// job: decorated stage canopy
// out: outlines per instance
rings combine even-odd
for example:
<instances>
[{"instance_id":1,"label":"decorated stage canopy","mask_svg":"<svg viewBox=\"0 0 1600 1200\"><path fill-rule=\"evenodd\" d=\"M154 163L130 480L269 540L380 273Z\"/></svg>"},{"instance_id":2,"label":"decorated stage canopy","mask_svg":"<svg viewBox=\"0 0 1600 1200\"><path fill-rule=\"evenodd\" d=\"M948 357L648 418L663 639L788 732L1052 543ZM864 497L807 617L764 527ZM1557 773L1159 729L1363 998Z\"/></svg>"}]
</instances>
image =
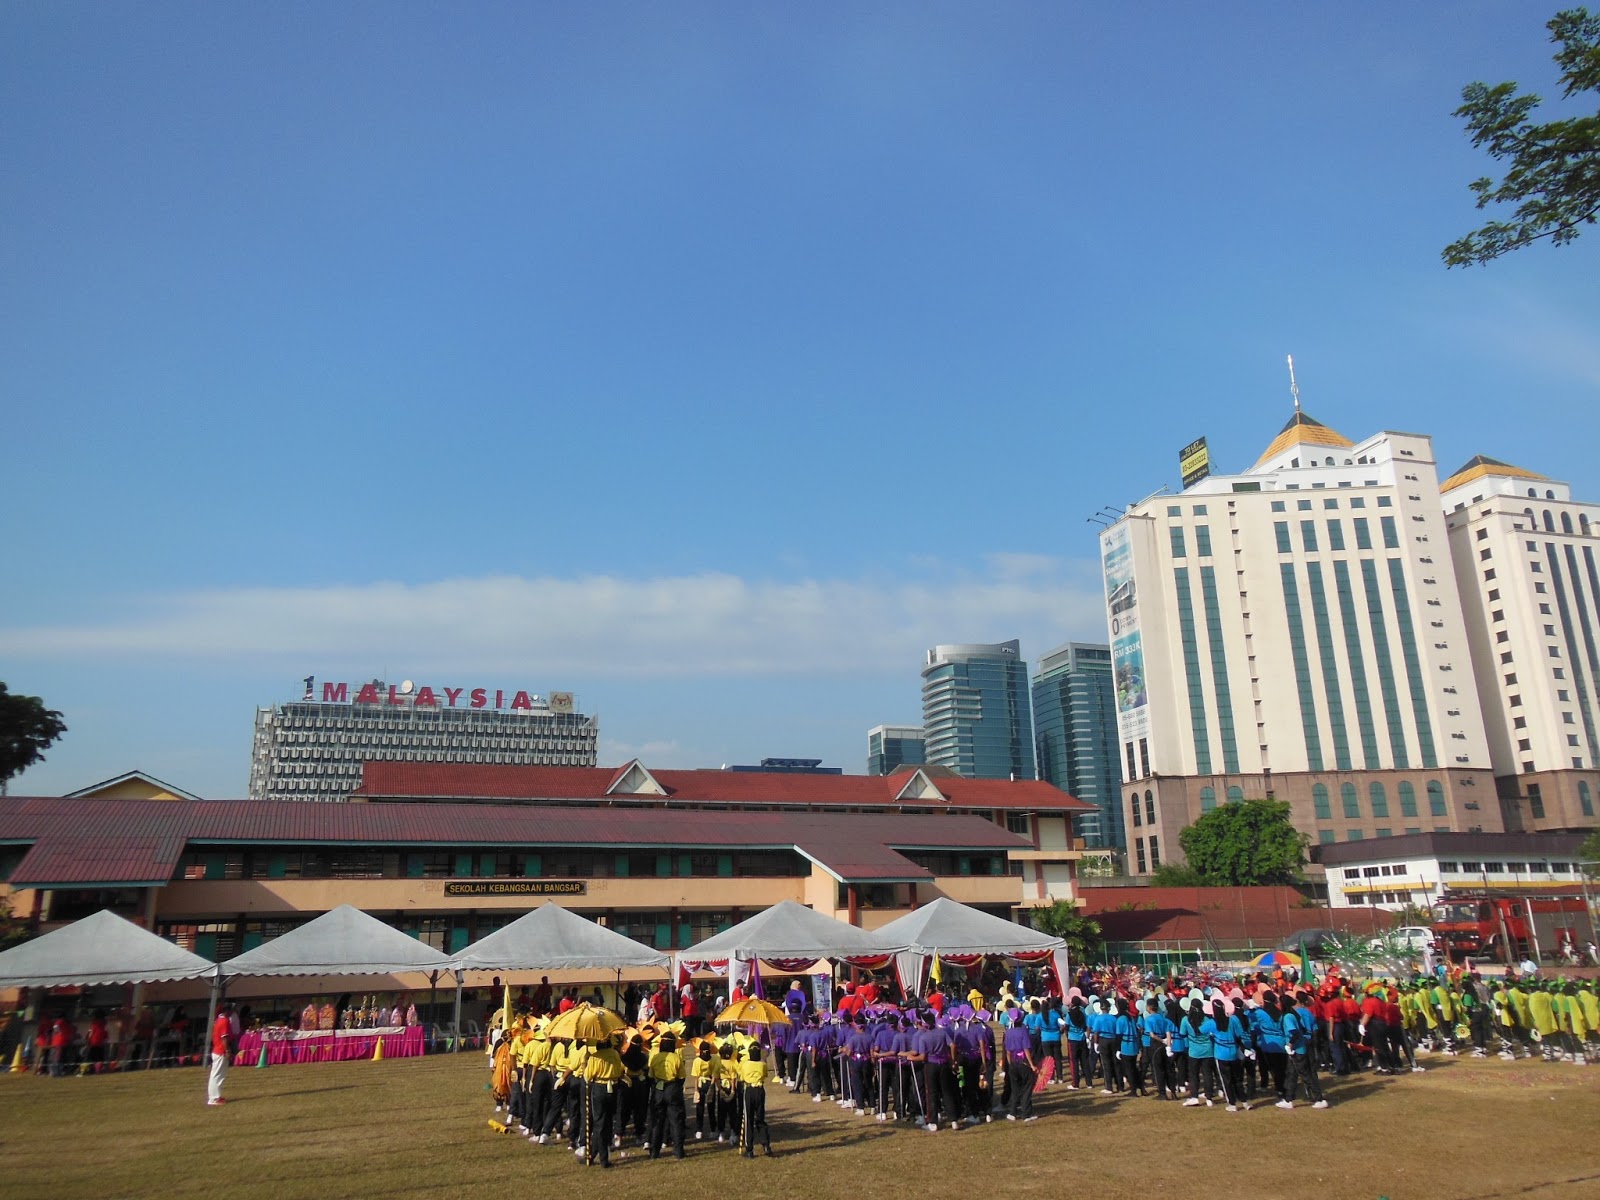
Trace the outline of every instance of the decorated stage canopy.
<instances>
[{"instance_id":1,"label":"decorated stage canopy","mask_svg":"<svg viewBox=\"0 0 1600 1200\"><path fill-rule=\"evenodd\" d=\"M681 968L694 969L707 964L764 959L791 970L796 963L809 963L821 959L844 959L865 967L888 961L893 953L904 948L905 943L888 939L838 920L793 901L784 901L676 955Z\"/></svg>"},{"instance_id":2,"label":"decorated stage canopy","mask_svg":"<svg viewBox=\"0 0 1600 1200\"><path fill-rule=\"evenodd\" d=\"M665 970L669 965L669 957L552 902L547 903L471 945L455 956L459 970L541 970L645 967Z\"/></svg>"},{"instance_id":3,"label":"decorated stage canopy","mask_svg":"<svg viewBox=\"0 0 1600 1200\"><path fill-rule=\"evenodd\" d=\"M0 986L13 987L87 986L212 978L216 965L105 909L88 917L0 953Z\"/></svg>"},{"instance_id":4,"label":"decorated stage canopy","mask_svg":"<svg viewBox=\"0 0 1600 1200\"><path fill-rule=\"evenodd\" d=\"M880 928L877 935L903 945L909 950L951 958L970 955L1002 955L1028 961L1043 961L1053 951L1066 945L1061 939L946 898L941 897Z\"/></svg>"},{"instance_id":5,"label":"decorated stage canopy","mask_svg":"<svg viewBox=\"0 0 1600 1200\"><path fill-rule=\"evenodd\" d=\"M342 905L292 931L221 964L223 976L381 975L402 972L427 972L452 970L455 960L350 905Z\"/></svg>"}]
</instances>

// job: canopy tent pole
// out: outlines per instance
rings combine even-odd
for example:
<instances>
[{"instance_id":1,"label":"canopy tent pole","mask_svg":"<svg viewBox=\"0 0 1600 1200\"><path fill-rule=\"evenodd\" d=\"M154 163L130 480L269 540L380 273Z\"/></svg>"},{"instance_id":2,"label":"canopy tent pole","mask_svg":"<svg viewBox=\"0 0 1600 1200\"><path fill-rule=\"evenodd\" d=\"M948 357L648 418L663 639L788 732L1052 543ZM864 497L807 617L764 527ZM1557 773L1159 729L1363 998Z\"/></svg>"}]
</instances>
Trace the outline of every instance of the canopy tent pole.
<instances>
[{"instance_id":1,"label":"canopy tent pole","mask_svg":"<svg viewBox=\"0 0 1600 1200\"><path fill-rule=\"evenodd\" d=\"M435 970L430 973L430 997L428 1013L428 1018L436 1032L437 1029L437 986L439 971Z\"/></svg>"},{"instance_id":2,"label":"canopy tent pole","mask_svg":"<svg viewBox=\"0 0 1600 1200\"><path fill-rule=\"evenodd\" d=\"M456 1033L454 1051L459 1052L464 1039L461 1026L462 1012L462 994L464 971L458 970L454 972L456 980L456 987L454 1007L454 1026Z\"/></svg>"}]
</instances>

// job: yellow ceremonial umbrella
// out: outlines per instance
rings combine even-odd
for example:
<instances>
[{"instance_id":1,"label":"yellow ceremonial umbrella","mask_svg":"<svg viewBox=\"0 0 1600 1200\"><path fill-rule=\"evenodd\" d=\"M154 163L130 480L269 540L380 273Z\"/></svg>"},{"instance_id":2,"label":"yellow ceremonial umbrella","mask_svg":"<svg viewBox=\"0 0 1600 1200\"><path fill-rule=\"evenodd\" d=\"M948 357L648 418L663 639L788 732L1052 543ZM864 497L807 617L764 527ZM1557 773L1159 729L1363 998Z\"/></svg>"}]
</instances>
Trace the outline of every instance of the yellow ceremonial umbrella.
<instances>
[{"instance_id":1,"label":"yellow ceremonial umbrella","mask_svg":"<svg viewBox=\"0 0 1600 1200\"><path fill-rule=\"evenodd\" d=\"M604 1041L613 1033L626 1028L626 1023L621 1017L607 1009L593 1006L584 1001L554 1018L546 1030L547 1037L551 1039L574 1039L588 1041Z\"/></svg>"},{"instance_id":2,"label":"yellow ceremonial umbrella","mask_svg":"<svg viewBox=\"0 0 1600 1200\"><path fill-rule=\"evenodd\" d=\"M754 997L750 997L734 1003L723 1010L715 1019L716 1024L730 1023L737 1024L756 1024L769 1026L777 1024L790 1024L789 1018L781 1008L764 1000Z\"/></svg>"}]
</instances>

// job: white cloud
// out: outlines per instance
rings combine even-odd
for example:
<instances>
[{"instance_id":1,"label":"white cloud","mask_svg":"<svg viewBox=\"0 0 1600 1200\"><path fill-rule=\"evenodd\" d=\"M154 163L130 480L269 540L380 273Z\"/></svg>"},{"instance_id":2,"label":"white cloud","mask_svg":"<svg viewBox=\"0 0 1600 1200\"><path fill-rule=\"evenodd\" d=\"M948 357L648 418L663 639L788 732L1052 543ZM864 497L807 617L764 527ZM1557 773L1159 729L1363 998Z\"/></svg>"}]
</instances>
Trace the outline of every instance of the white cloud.
<instances>
[{"instance_id":1,"label":"white cloud","mask_svg":"<svg viewBox=\"0 0 1600 1200\"><path fill-rule=\"evenodd\" d=\"M138 616L103 623L0 629L0 655L35 660L172 659L225 663L283 661L364 664L404 659L415 670L520 670L618 677L898 674L935 643L1021 639L1032 658L1065 639L1104 637L1098 575L1093 563L1071 563L1034 556L995 556L985 573L931 572L913 581L800 579L791 581L753 580L726 573L632 579L613 576L571 578L498 576L419 583L383 582L348 586L218 589L149 598Z\"/></svg>"}]
</instances>

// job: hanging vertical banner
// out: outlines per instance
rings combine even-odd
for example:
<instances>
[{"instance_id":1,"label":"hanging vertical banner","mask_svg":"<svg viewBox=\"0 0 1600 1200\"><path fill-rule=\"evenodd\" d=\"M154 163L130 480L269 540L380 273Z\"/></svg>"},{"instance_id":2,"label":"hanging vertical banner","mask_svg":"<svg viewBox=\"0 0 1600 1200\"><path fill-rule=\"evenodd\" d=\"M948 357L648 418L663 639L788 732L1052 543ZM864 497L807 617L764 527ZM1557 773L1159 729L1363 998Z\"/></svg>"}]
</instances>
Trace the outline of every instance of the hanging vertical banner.
<instances>
[{"instance_id":1,"label":"hanging vertical banner","mask_svg":"<svg viewBox=\"0 0 1600 1200\"><path fill-rule=\"evenodd\" d=\"M1209 454L1205 437L1201 437L1185 446L1179 453L1181 484L1185 489L1209 475Z\"/></svg>"},{"instance_id":2,"label":"hanging vertical banner","mask_svg":"<svg viewBox=\"0 0 1600 1200\"><path fill-rule=\"evenodd\" d=\"M1119 733L1124 742L1149 733L1148 697L1140 631L1137 590L1130 539L1130 522L1124 519L1102 533L1101 541Z\"/></svg>"}]
</instances>

